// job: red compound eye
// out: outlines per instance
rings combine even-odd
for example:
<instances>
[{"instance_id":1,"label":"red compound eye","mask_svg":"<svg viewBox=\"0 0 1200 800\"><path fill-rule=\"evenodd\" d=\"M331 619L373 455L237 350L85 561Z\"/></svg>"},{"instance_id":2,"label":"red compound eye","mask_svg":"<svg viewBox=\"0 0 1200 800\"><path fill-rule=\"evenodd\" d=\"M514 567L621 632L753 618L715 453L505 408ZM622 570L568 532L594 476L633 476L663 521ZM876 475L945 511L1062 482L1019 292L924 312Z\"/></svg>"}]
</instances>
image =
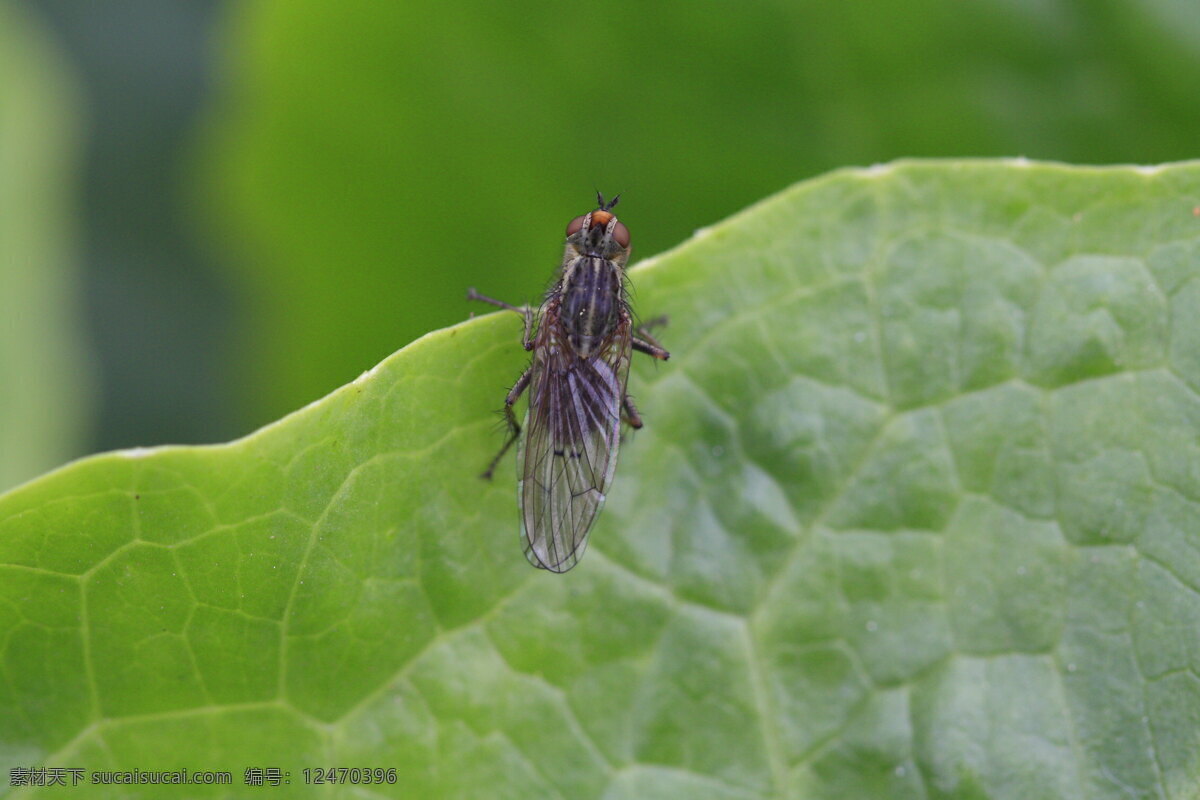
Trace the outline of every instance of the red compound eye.
<instances>
[{"instance_id":1,"label":"red compound eye","mask_svg":"<svg viewBox=\"0 0 1200 800\"><path fill-rule=\"evenodd\" d=\"M567 225L566 234L569 237L577 233L581 230L587 215L583 215L575 218Z\"/></svg>"},{"instance_id":2,"label":"red compound eye","mask_svg":"<svg viewBox=\"0 0 1200 800\"><path fill-rule=\"evenodd\" d=\"M612 233L613 239L622 247L629 247L630 237L629 232L626 226L622 223L618 221Z\"/></svg>"}]
</instances>

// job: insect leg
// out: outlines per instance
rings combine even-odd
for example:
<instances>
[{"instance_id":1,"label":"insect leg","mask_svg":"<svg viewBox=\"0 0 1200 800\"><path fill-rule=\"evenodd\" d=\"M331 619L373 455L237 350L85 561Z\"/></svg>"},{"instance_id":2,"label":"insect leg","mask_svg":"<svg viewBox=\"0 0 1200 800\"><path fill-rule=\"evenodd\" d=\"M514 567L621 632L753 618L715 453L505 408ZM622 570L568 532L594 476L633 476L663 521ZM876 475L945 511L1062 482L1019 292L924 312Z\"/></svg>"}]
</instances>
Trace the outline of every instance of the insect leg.
<instances>
[{"instance_id":1,"label":"insect leg","mask_svg":"<svg viewBox=\"0 0 1200 800\"><path fill-rule=\"evenodd\" d=\"M671 354L660 346L650 336L643 339L633 335L632 340L632 345L633 349L650 355L659 360L668 360Z\"/></svg>"},{"instance_id":2,"label":"insect leg","mask_svg":"<svg viewBox=\"0 0 1200 800\"><path fill-rule=\"evenodd\" d=\"M532 373L532 365L520 376L506 397L504 410L506 423L509 431L509 437L504 444L481 477L488 480L492 478L496 466L520 435L521 428L513 411L513 406L527 387L530 381Z\"/></svg>"},{"instance_id":3,"label":"insect leg","mask_svg":"<svg viewBox=\"0 0 1200 800\"><path fill-rule=\"evenodd\" d=\"M534 347L532 335L533 315L532 309L527 306L523 308L524 324L525 327L522 342L523 346L526 351L532 351Z\"/></svg>"},{"instance_id":4,"label":"insect leg","mask_svg":"<svg viewBox=\"0 0 1200 800\"><path fill-rule=\"evenodd\" d=\"M650 330L655 327L665 326L668 322L668 317L663 314L639 325L635 330L632 339L633 348L661 360L668 360L669 352L650 334Z\"/></svg>"},{"instance_id":5,"label":"insect leg","mask_svg":"<svg viewBox=\"0 0 1200 800\"><path fill-rule=\"evenodd\" d=\"M487 303L522 315L525 323L525 330L522 342L524 349L530 352L533 348L532 334L533 312L529 306L516 306L497 299L482 295L476 291L474 287L469 287L467 294L467 299Z\"/></svg>"},{"instance_id":6,"label":"insect leg","mask_svg":"<svg viewBox=\"0 0 1200 800\"><path fill-rule=\"evenodd\" d=\"M467 299L486 303L519 313L524 313L527 308L513 305L481 294L476 291L474 287L469 287L467 294Z\"/></svg>"},{"instance_id":7,"label":"insect leg","mask_svg":"<svg viewBox=\"0 0 1200 800\"><path fill-rule=\"evenodd\" d=\"M629 424L631 428L640 429L643 427L643 422L630 396L627 394L623 397L622 404L625 414L625 421Z\"/></svg>"}]
</instances>

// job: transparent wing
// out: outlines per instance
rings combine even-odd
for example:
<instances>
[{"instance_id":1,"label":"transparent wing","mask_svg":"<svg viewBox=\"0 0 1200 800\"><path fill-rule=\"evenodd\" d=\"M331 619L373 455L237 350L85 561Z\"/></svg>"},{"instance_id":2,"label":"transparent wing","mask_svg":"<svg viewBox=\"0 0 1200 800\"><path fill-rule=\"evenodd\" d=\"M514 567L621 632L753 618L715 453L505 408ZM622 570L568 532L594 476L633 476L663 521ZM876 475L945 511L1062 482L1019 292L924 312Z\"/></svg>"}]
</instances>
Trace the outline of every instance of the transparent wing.
<instances>
[{"instance_id":1,"label":"transparent wing","mask_svg":"<svg viewBox=\"0 0 1200 800\"><path fill-rule=\"evenodd\" d=\"M518 458L522 476L519 491L526 558L535 566L555 572L565 572L577 564L585 549L589 530L602 508L614 475L619 443L622 401L626 384L631 344L629 323L623 322L608 343L593 359L583 359L558 344L551 333L542 361L535 362L526 428Z\"/></svg>"}]
</instances>

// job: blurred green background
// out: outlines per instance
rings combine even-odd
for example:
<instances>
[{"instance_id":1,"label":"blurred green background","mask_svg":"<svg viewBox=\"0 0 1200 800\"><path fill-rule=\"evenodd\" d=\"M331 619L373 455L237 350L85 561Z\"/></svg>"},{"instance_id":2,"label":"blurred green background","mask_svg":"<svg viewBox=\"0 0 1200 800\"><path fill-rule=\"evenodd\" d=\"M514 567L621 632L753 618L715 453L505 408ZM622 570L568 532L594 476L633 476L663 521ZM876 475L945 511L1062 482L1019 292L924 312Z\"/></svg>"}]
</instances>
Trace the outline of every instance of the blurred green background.
<instances>
[{"instance_id":1,"label":"blurred green background","mask_svg":"<svg viewBox=\"0 0 1200 800\"><path fill-rule=\"evenodd\" d=\"M124 446L217 441L242 435L344 383L422 333L467 317L466 286L518 302L538 297L557 266L565 222L590 208L595 190L624 193L620 213L632 230L635 258L660 252L714 221L798 180L835 168L913 156L1024 156L1084 163L1159 162L1200 156L1200 17L1192 0L884 0L856 5L818 1L561 4L545 2L209 2L0 0L0 490L81 453Z\"/></svg>"}]
</instances>

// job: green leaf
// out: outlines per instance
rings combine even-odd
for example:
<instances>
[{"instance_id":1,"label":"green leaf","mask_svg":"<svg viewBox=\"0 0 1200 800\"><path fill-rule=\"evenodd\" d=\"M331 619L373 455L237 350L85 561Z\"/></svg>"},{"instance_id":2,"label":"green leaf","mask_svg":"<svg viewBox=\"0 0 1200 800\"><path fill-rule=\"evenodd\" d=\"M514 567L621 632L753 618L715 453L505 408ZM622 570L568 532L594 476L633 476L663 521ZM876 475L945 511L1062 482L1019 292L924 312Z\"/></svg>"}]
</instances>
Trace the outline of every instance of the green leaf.
<instances>
[{"instance_id":1,"label":"green leaf","mask_svg":"<svg viewBox=\"0 0 1200 800\"><path fill-rule=\"evenodd\" d=\"M520 554L511 472L490 485L475 478L500 440L493 412L524 361L516 315L495 314L425 336L337 392L246 438L228 445L112 453L72 464L0 499L0 765L231 770L235 788L189 788L194 796L240 796L246 767L288 769L292 796L354 795L353 790L305 785L304 767L395 767L399 782L360 793L396 797L1062 797L1191 796L1200 790L1200 399L1200 166L1088 169L1014 162L943 162L844 171L798 186L698 235L633 272L640 314L670 313L668 364L637 363L630 381L648 426L625 441L615 489L581 566L562 577L531 569ZM115 788L89 786L72 796L122 796Z\"/></svg>"},{"instance_id":2,"label":"green leaf","mask_svg":"<svg viewBox=\"0 0 1200 800\"><path fill-rule=\"evenodd\" d=\"M75 86L55 43L18 4L0 1L0 322L0 490L7 489L82 451L83 421L89 380L84 366L76 304L77 282L70 194L76 178L77 131Z\"/></svg>"}]
</instances>

